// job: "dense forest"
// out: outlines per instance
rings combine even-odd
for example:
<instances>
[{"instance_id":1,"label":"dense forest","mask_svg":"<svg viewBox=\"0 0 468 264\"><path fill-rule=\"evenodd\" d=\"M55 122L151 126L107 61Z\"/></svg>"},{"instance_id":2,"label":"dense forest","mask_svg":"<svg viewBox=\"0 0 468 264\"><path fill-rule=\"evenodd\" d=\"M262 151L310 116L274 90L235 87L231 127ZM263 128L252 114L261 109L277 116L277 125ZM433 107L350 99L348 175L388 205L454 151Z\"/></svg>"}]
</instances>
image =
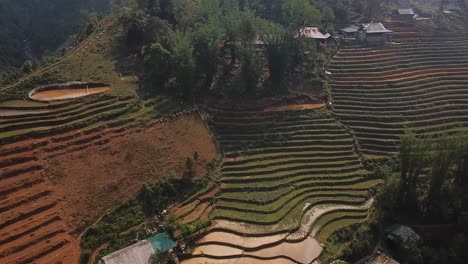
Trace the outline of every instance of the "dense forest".
<instances>
[{"instance_id":1,"label":"dense forest","mask_svg":"<svg viewBox=\"0 0 468 264\"><path fill-rule=\"evenodd\" d=\"M322 65L331 52L311 39L303 38L299 31L303 26L314 26L325 32L333 33L337 24L349 19L354 10L361 8L360 1L337 0L332 2L299 0L277 1L203 1L197 2L185 0L167 1L138 0L122 11L121 21L124 28L124 47L129 54L138 53L144 68L141 86L145 93L170 92L189 99L198 94L207 92L231 97L242 96L254 97L282 93L316 77L315 67ZM264 45L265 49L258 49L259 45Z\"/></svg>"}]
</instances>

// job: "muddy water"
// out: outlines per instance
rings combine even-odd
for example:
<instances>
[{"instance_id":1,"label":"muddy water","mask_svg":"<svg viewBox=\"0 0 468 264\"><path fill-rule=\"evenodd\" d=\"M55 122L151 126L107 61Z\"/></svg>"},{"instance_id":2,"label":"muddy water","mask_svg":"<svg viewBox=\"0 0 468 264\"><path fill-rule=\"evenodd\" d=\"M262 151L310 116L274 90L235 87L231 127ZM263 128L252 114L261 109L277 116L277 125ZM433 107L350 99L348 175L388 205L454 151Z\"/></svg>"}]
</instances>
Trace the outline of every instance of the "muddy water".
<instances>
[{"instance_id":1,"label":"muddy water","mask_svg":"<svg viewBox=\"0 0 468 264\"><path fill-rule=\"evenodd\" d=\"M90 89L82 88L67 88L55 90L40 91L31 96L31 99L35 99L48 100L52 101L55 100L63 100L77 98L94 94L105 92L110 90L110 87L96 87L94 88L88 88Z\"/></svg>"}]
</instances>

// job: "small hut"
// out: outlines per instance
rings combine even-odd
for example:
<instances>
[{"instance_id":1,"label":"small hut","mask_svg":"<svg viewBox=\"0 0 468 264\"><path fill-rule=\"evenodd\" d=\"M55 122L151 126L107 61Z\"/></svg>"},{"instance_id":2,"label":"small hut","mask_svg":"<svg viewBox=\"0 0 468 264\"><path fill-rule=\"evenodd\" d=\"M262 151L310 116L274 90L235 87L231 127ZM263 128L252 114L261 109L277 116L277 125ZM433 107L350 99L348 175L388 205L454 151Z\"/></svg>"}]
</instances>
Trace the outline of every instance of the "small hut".
<instances>
[{"instance_id":1,"label":"small hut","mask_svg":"<svg viewBox=\"0 0 468 264\"><path fill-rule=\"evenodd\" d=\"M413 9L409 8L405 9L397 9L397 16L396 18L401 21L413 21L416 16L417 18L417 15Z\"/></svg>"},{"instance_id":2,"label":"small hut","mask_svg":"<svg viewBox=\"0 0 468 264\"><path fill-rule=\"evenodd\" d=\"M383 45L391 41L391 35L392 31L385 28L382 23L365 23L367 24L362 24L362 29L365 33L365 37L364 40L367 45Z\"/></svg>"},{"instance_id":3,"label":"small hut","mask_svg":"<svg viewBox=\"0 0 468 264\"><path fill-rule=\"evenodd\" d=\"M363 44L373 46L385 45L386 43L391 41L391 35L392 31L385 28L382 23L376 23L372 22L370 23L366 23L359 26L353 25L340 29L341 37L345 43L352 44L360 43Z\"/></svg>"},{"instance_id":4,"label":"small hut","mask_svg":"<svg viewBox=\"0 0 468 264\"><path fill-rule=\"evenodd\" d=\"M345 43L354 43L358 42L358 32L360 29L360 27L355 25L352 25L348 26L339 30Z\"/></svg>"},{"instance_id":5,"label":"small hut","mask_svg":"<svg viewBox=\"0 0 468 264\"><path fill-rule=\"evenodd\" d=\"M338 43L337 42L329 33L323 33L316 27L304 27L299 30L299 34L295 35L298 36L304 37L302 38L313 39L318 40L320 44L330 46L334 46Z\"/></svg>"}]
</instances>

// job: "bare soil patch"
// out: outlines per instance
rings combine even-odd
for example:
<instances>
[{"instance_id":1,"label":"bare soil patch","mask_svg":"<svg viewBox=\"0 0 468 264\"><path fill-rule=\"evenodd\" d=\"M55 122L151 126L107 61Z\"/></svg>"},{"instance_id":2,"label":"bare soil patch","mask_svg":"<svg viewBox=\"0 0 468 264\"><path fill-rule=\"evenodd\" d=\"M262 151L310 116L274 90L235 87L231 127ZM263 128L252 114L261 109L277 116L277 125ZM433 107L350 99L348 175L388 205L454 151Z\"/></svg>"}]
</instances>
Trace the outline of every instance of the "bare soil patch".
<instances>
[{"instance_id":1,"label":"bare soil patch","mask_svg":"<svg viewBox=\"0 0 468 264\"><path fill-rule=\"evenodd\" d=\"M185 159L198 150L200 161L197 170L200 175L203 171L204 164L217 157L217 152L214 139L198 117L191 115L168 123L158 124L142 129L133 129L115 137L107 145L92 147L84 150L53 158L43 167L56 187L56 192L63 198L63 210L67 216L68 221L73 227L81 229L90 223L90 221L121 200L133 196L144 183L150 183L168 175L172 170L180 175L184 170Z\"/></svg>"},{"instance_id":2,"label":"bare soil patch","mask_svg":"<svg viewBox=\"0 0 468 264\"><path fill-rule=\"evenodd\" d=\"M0 179L2 195L0 199L0 216L2 228L0 228L0 263L77 263L80 254L79 233L106 211L125 199L133 196L145 182L153 182L173 171L180 175L184 172L185 159L198 150L200 163L194 168L199 176L204 172L204 165L218 155L216 145L208 130L197 115L189 115L164 123L158 123L148 127L137 127L129 129L107 129L102 127L86 131L78 130L58 136L46 137L21 141L11 144L0 146Z\"/></svg>"}]
</instances>

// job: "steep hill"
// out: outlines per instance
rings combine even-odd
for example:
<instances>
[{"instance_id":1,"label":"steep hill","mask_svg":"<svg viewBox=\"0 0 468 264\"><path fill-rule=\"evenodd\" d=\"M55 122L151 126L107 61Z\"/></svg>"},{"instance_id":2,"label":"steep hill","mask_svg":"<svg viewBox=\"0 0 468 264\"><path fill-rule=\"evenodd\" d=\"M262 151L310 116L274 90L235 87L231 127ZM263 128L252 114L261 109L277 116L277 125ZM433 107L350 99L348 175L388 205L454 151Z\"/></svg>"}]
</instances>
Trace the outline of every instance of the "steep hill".
<instances>
[{"instance_id":1,"label":"steep hill","mask_svg":"<svg viewBox=\"0 0 468 264\"><path fill-rule=\"evenodd\" d=\"M468 109L468 94L467 85L468 58L466 54L468 47L468 36L464 33L452 33L428 32L403 23L388 24L396 32L392 38L399 43L383 48L341 48L328 67L332 73L331 82L334 112L341 121L352 129L361 147L362 152L370 157L382 157L397 153L399 138L407 128L413 130L419 135L431 135L465 130L468 125L467 113Z\"/></svg>"},{"instance_id":2,"label":"steep hill","mask_svg":"<svg viewBox=\"0 0 468 264\"><path fill-rule=\"evenodd\" d=\"M56 0L46 1L20 1L6 0L0 2L0 23L2 26L0 30L0 36L3 40L0 44L0 72L11 67L20 67L26 59L38 59L45 53L54 51L59 47L72 35L77 34L80 29L80 25L85 22L87 16L91 11L102 12L106 12L110 11L110 0L96 0L60 1Z\"/></svg>"}]
</instances>

